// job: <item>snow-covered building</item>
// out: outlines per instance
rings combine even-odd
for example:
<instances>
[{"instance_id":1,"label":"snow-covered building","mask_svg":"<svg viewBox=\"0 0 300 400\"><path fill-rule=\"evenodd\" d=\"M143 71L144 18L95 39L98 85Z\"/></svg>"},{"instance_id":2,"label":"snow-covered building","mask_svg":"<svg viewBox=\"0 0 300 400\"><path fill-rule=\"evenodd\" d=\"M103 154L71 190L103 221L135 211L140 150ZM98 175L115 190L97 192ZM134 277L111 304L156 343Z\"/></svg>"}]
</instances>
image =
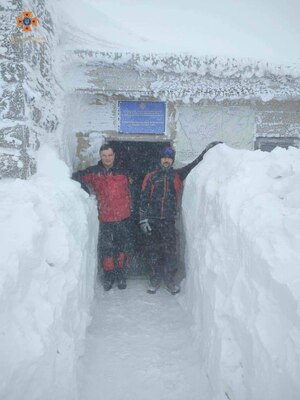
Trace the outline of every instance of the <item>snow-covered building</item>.
<instances>
[{"instance_id":1,"label":"snow-covered building","mask_svg":"<svg viewBox=\"0 0 300 400\"><path fill-rule=\"evenodd\" d=\"M15 19L20 11L20 4L13 0L7 0L1 11L4 17L1 27L1 85L0 168L2 177L26 177L31 175L35 168L35 153L41 143L51 143L57 148L63 158L69 165L74 164L74 154L78 156L75 167L82 167L97 160L99 145L102 141L117 141L120 150L125 142L128 149L134 149L137 143L144 143L144 148L151 147L150 143L172 142L177 151L177 162L184 163L196 156L209 141L220 140L234 147L251 149L255 148L270 149L277 144L285 146L289 144L298 146L300 135L300 75L298 65L278 65L247 59L205 56L144 54L108 51L95 51L90 49L88 44L79 42L68 46L62 44L61 23L55 10L56 2L32 1L29 6L39 18L40 24L32 33L22 33L15 23ZM160 103L160 107L152 114L153 102ZM128 101L135 101L134 109L128 110ZM152 128L147 132L147 125L152 124ZM69 31L67 44L72 36Z\"/></svg>"},{"instance_id":2,"label":"snow-covered building","mask_svg":"<svg viewBox=\"0 0 300 400\"><path fill-rule=\"evenodd\" d=\"M134 42L136 34L128 30L140 5L150 21L151 35L155 36L154 24L163 29L172 17L178 22L184 21L193 28L203 25L201 43L222 43L220 14L233 10L234 21L241 26L245 20L240 1L224 0L213 2L161 0L84 0L1 0L0 51L0 175L5 178L0 181L0 398L10 400L55 399L66 400L110 398L115 399L140 399L275 400L300 398L300 274L299 230L300 222L300 150L278 148L269 153L251 150L258 148L269 150L276 144L298 146L300 135L300 63L255 61L244 57L246 53L270 56L269 44L277 31L278 50L289 44L298 46L298 0L283 2L253 0L246 3L260 15L264 8L263 31L267 37L257 54L241 30L240 57L223 56L220 44L215 56L183 55L176 40L171 53L151 50L144 39L140 40L140 52L123 44ZM186 277L179 297L170 297L163 287L149 300L145 280L128 279L128 290L103 292L96 282L98 221L95 197L87 195L70 176L70 171L97 162L100 143L112 141L125 160L142 173L143 162L155 157L158 148L168 142L177 149L176 163L183 164L191 160L213 139L226 142L210 150L186 180L182 201L182 240L186 247L181 261L185 263ZM40 20L31 33L19 31L15 18L24 10L31 10ZM106 16L121 10L129 17L121 30ZM210 4L217 12L206 24L202 17ZM271 21L274 10L279 14L279 20ZM258 34L258 42L263 42L264 34ZM284 27L291 23L291 35ZM91 325L91 311L96 311ZM95 291L95 307L91 307Z\"/></svg>"},{"instance_id":3,"label":"snow-covered building","mask_svg":"<svg viewBox=\"0 0 300 400\"><path fill-rule=\"evenodd\" d=\"M65 83L70 96L66 99L70 109L75 110L71 125L68 130L77 136L79 151L83 165L87 162L86 154L90 154L89 149L96 137L102 136L106 141L159 142L167 141L173 143L176 148L179 161L186 161L195 157L211 140L221 140L234 147L251 149L269 146L273 147L278 143L297 145L300 137L300 81L296 67L282 66L271 66L266 63L243 60L204 57L200 58L184 55L150 55L112 53L85 51L76 51L71 54L67 54L65 66ZM165 106L165 129L159 131L158 121L154 122L153 133L141 132L153 117L147 117L147 103L163 102ZM137 101L140 108L138 115L136 110L121 110L125 101ZM140 134L135 125L139 116ZM162 110L160 116L164 118Z\"/></svg>"}]
</instances>

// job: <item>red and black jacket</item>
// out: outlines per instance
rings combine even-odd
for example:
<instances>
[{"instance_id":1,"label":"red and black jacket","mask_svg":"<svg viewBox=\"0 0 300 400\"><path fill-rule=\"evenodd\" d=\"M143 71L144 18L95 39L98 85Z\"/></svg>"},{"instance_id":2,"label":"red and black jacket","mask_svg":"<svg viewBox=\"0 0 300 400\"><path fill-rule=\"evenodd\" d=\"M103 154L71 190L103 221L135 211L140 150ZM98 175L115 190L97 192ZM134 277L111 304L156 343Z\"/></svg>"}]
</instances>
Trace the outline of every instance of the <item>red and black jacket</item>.
<instances>
[{"instance_id":1,"label":"red and black jacket","mask_svg":"<svg viewBox=\"0 0 300 400\"><path fill-rule=\"evenodd\" d=\"M84 189L88 188L92 188L95 193L98 202L99 216L100 221L105 222L115 222L123 220L129 217L131 213L131 198L129 185L128 172L119 164L114 165L112 168L106 169L100 160L98 164L77 172L72 175L72 179L79 181L82 185Z\"/></svg>"},{"instance_id":2,"label":"red and black jacket","mask_svg":"<svg viewBox=\"0 0 300 400\"><path fill-rule=\"evenodd\" d=\"M177 210L177 206L182 186L182 182L193 168L202 160L205 153L204 150L193 162L182 168L176 170L171 167L167 169L160 164L157 169L147 174L144 179L142 187L140 206L140 220L147 219L175 219Z\"/></svg>"}]
</instances>

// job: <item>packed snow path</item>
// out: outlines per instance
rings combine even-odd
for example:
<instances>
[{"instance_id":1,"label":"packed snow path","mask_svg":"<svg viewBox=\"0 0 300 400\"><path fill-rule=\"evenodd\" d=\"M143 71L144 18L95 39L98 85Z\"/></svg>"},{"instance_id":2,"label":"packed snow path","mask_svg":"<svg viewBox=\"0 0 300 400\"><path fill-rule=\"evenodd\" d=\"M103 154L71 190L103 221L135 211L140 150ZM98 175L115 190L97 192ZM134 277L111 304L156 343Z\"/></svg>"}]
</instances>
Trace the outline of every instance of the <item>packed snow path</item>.
<instances>
[{"instance_id":1,"label":"packed snow path","mask_svg":"<svg viewBox=\"0 0 300 400\"><path fill-rule=\"evenodd\" d=\"M146 280L128 280L128 289L122 291L115 288L108 292L104 292L101 288L97 288L93 319L87 333L86 346L86 352L80 362L79 375L80 399L85 400L151 400L155 399L160 400L210 400L205 391L205 378L201 378L201 365L198 351L195 347L190 328L190 321L180 306L176 297L171 295L162 287L155 295L146 293Z\"/></svg>"}]
</instances>

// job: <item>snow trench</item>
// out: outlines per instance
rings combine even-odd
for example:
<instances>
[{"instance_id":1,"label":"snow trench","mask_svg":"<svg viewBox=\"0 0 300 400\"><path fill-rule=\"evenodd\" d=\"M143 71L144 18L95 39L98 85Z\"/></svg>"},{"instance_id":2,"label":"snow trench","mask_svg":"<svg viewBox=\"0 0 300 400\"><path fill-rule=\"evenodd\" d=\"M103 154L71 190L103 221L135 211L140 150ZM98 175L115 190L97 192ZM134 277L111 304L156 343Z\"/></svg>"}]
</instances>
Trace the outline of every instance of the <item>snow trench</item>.
<instances>
[{"instance_id":1,"label":"snow trench","mask_svg":"<svg viewBox=\"0 0 300 400\"><path fill-rule=\"evenodd\" d=\"M300 394L299 291L300 161L298 149L277 149L270 153L237 150L221 145L211 150L187 178L182 199L185 239L185 261L187 274L180 296L171 296L163 291L148 299L142 282L129 282L127 291L114 290L105 296L101 288L96 288L96 297L93 304L96 272L97 212L95 199L81 190L79 184L71 180L69 170L50 148L44 146L39 152L37 174L27 181L5 180L1 182L0 211L1 254L0 269L0 398L6 400L47 399L78 400L81 376L96 364L100 374L97 387L89 388L96 398L117 400L137 397L144 400L164 394L161 399L178 398L213 400L261 400L298 399ZM117 375L116 354L122 354L121 364L126 372L124 376ZM120 346L110 353L110 327L115 327L112 343ZM124 394L122 389L129 381L132 392ZM167 356L162 364L159 354ZM130 343L133 352L125 350ZM78 375L78 360L81 355L81 361ZM114 372L119 379L111 380ZM95 315L90 325L92 309ZM136 373L136 386L132 380Z\"/></svg>"}]
</instances>

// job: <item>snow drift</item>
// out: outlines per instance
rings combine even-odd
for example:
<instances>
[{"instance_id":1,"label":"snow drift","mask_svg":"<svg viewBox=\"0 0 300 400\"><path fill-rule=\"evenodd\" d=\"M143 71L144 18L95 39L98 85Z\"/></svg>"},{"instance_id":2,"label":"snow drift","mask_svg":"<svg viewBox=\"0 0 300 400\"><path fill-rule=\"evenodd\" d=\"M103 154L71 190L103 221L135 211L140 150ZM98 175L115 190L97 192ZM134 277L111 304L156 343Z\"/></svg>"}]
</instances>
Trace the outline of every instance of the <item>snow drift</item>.
<instances>
[{"instance_id":1,"label":"snow drift","mask_svg":"<svg viewBox=\"0 0 300 400\"><path fill-rule=\"evenodd\" d=\"M295 400L299 398L300 350L299 288L300 242L300 158L298 149L276 149L270 153L232 149L223 144L207 152L202 163L188 176L183 196L184 227L186 236L186 259L187 275L184 293L186 303L194 318L194 333L201 352L203 371L199 371L199 376L207 375L211 385L211 397L207 400L278 400L284 398ZM7 400L25 399L72 400L77 399L76 376L76 365L89 320L89 308L94 292L96 264L97 214L95 199L81 190L79 184L70 180L68 168L45 146L38 154L38 173L28 181L14 180L2 181L0 185L1 256L0 265L0 398Z\"/></svg>"},{"instance_id":2,"label":"snow drift","mask_svg":"<svg viewBox=\"0 0 300 400\"><path fill-rule=\"evenodd\" d=\"M186 236L186 265L188 269L186 283L186 300L195 322L195 333L201 349L203 360L203 368L207 373L212 386L213 399L247 400L278 400L284 398L294 400L300 397L300 320L299 316L300 294L300 248L300 151L294 148L285 149L277 148L271 153L231 149L224 145L219 145L208 153L203 161L189 176L184 191L183 202L184 225Z\"/></svg>"},{"instance_id":3,"label":"snow drift","mask_svg":"<svg viewBox=\"0 0 300 400\"><path fill-rule=\"evenodd\" d=\"M94 198L88 199L88 195L80 189L79 184L70 180L68 169L64 163L56 158L55 154L49 147L43 147L38 154L38 172L29 180L2 181L0 185L0 233L1 237L0 244L1 257L0 266L0 398L4 400L63 399L76 399L77 393L76 382L76 361L81 351L86 327L89 322L89 307L93 296L96 265L97 211Z\"/></svg>"}]
</instances>

